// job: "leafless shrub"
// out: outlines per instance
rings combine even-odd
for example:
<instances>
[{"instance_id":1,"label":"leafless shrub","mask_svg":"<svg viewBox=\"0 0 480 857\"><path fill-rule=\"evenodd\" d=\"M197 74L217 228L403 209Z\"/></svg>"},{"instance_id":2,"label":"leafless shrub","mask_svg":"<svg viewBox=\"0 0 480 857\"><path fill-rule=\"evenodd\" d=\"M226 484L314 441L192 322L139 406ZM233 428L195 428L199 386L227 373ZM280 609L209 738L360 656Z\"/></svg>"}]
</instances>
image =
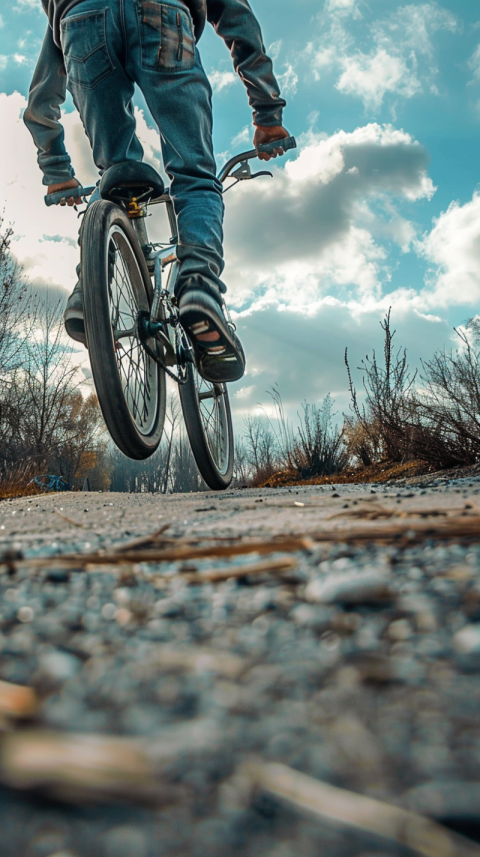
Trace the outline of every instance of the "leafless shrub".
<instances>
[{"instance_id":1,"label":"leafless shrub","mask_svg":"<svg viewBox=\"0 0 480 857\"><path fill-rule=\"evenodd\" d=\"M331 475L341 472L345 467L348 461L348 455L344 442L344 434L343 429L334 424L332 411L333 401L328 394L320 406L314 404L304 403L299 425L291 454L298 472L303 478Z\"/></svg>"},{"instance_id":2,"label":"leafless shrub","mask_svg":"<svg viewBox=\"0 0 480 857\"><path fill-rule=\"evenodd\" d=\"M243 478L247 477L249 484L253 486L262 484L278 471L288 471L298 478L307 478L320 475L330 475L341 471L347 464L347 454L343 436L343 429L334 424L333 403L330 395L319 405L304 402L300 413L298 426L295 431L287 419L279 387L275 385L268 393L273 403L275 416L271 418L266 414L246 417L244 421L244 434L237 446L243 457Z\"/></svg>"},{"instance_id":3,"label":"leafless shrub","mask_svg":"<svg viewBox=\"0 0 480 857\"><path fill-rule=\"evenodd\" d=\"M480 356L479 343L472 323L472 339L462 330L456 330L460 347L456 350L436 352L431 359L422 363L422 391L417 395L416 408L417 417L412 434L412 444L416 452L423 458L440 468L474 464L480 460Z\"/></svg>"},{"instance_id":4,"label":"leafless shrub","mask_svg":"<svg viewBox=\"0 0 480 857\"><path fill-rule=\"evenodd\" d=\"M363 384L365 395L365 404L359 404L357 391L353 382L347 350L345 356L353 416L345 418L345 430L350 452L366 467L379 460L402 461L408 453L408 438L410 434L410 421L416 373L411 374L408 364L406 348L394 351L393 342L396 332L391 327L391 308L380 324L384 333L383 366L379 361L375 351L365 357L359 368L363 373Z\"/></svg>"}]
</instances>

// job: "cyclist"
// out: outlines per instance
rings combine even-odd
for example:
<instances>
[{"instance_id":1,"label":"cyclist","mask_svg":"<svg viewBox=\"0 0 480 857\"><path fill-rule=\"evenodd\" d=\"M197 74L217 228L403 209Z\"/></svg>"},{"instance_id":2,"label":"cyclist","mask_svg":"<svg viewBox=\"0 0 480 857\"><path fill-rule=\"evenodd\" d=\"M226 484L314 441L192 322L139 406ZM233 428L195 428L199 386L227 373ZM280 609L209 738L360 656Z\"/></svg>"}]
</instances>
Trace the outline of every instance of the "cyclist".
<instances>
[{"instance_id":1,"label":"cyclist","mask_svg":"<svg viewBox=\"0 0 480 857\"><path fill-rule=\"evenodd\" d=\"M237 381L245 371L244 350L227 316L223 298L226 288L221 279L223 268L223 204L221 183L216 179L212 140L211 90L196 45L208 20L231 51L234 67L246 86L255 126L254 147L289 136L281 124L284 102L263 44L260 26L247 0L41 0L50 20L32 82L24 120L37 146L38 160L48 192L66 191L62 204L72 205L82 193L64 143L64 132L60 122L60 106L70 90L92 147L94 161L101 174L112 165L127 161L142 161L144 151L136 135L132 100L137 83L159 128L164 166L169 177L179 232L178 256L181 266L176 292L182 323L190 333L199 372L210 382ZM78 268L79 281L68 301L64 318L68 335L85 344L81 274ZM284 153L280 146L273 156ZM261 153L263 161L271 157Z\"/></svg>"}]
</instances>

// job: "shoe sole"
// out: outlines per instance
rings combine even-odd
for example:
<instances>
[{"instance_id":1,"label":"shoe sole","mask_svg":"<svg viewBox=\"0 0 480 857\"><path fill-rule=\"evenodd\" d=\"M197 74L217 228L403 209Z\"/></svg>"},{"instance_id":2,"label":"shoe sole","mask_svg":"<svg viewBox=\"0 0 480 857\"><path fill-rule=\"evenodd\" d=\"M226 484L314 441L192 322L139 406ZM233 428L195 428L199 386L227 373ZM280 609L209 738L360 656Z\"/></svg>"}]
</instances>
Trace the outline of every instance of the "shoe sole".
<instances>
[{"instance_id":1,"label":"shoe sole","mask_svg":"<svg viewBox=\"0 0 480 857\"><path fill-rule=\"evenodd\" d=\"M184 309L180 308L180 316L182 324L189 334L196 361L198 371L207 382L214 383L226 383L238 380L243 376L245 369L245 359L242 346L233 332L223 320L221 314L210 309L203 301L196 303L192 301ZM205 333L216 331L219 335L219 339L209 343L197 341L196 336ZM216 355L212 350L223 346L224 352Z\"/></svg>"},{"instance_id":2,"label":"shoe sole","mask_svg":"<svg viewBox=\"0 0 480 857\"><path fill-rule=\"evenodd\" d=\"M65 329L69 337L82 344L86 347L86 340L83 315L74 310L70 311L66 310L64 317L64 323Z\"/></svg>"}]
</instances>

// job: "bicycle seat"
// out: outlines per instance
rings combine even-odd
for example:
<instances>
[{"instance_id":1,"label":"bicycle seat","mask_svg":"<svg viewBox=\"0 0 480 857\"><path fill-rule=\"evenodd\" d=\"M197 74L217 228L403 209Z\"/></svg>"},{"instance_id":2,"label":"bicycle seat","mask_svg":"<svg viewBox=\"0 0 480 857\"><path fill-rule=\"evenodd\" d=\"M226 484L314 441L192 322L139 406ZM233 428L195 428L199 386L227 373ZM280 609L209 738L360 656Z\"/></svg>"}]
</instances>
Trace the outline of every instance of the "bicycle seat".
<instances>
[{"instance_id":1,"label":"bicycle seat","mask_svg":"<svg viewBox=\"0 0 480 857\"><path fill-rule=\"evenodd\" d=\"M116 202L121 200L146 197L150 199L155 199L163 195L165 189L163 180L153 167L146 163L134 161L125 161L112 166L105 171L100 182L99 190L101 198Z\"/></svg>"}]
</instances>

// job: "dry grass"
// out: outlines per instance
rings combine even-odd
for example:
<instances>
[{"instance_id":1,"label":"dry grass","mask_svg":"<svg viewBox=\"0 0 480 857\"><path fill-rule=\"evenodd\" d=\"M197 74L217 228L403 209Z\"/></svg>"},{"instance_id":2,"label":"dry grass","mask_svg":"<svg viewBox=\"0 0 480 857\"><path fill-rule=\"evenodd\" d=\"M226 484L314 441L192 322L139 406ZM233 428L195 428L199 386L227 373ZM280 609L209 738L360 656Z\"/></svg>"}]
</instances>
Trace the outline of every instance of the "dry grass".
<instances>
[{"instance_id":1,"label":"dry grass","mask_svg":"<svg viewBox=\"0 0 480 857\"><path fill-rule=\"evenodd\" d=\"M43 492L36 484L30 484L34 474L29 466L23 463L19 463L11 466L6 473L0 476L0 500L11 499L37 495Z\"/></svg>"},{"instance_id":2,"label":"dry grass","mask_svg":"<svg viewBox=\"0 0 480 857\"><path fill-rule=\"evenodd\" d=\"M313 477L309 479L298 479L294 471L281 471L274 474L259 487L279 487L295 485L351 484L374 483L382 483L397 479L420 476L433 472L434 467L421 460L417 459L403 463L393 462L379 462L368 467L347 468L344 472L330 476L318 477Z\"/></svg>"}]
</instances>

